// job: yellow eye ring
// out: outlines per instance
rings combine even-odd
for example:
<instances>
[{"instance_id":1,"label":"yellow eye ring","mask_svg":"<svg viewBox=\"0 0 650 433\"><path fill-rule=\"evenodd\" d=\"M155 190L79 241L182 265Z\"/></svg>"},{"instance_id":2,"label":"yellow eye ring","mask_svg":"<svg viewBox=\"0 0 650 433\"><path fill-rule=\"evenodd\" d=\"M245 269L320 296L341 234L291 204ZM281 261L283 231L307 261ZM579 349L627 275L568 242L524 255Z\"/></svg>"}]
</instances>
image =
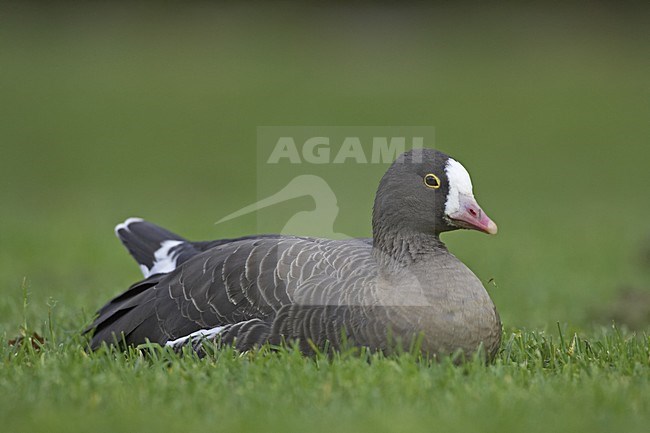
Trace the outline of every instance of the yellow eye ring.
<instances>
[{"instance_id":1,"label":"yellow eye ring","mask_svg":"<svg viewBox=\"0 0 650 433\"><path fill-rule=\"evenodd\" d=\"M440 179L435 175L431 173L430 173L424 176L424 183L427 187L431 188L436 189L440 188L441 184Z\"/></svg>"}]
</instances>

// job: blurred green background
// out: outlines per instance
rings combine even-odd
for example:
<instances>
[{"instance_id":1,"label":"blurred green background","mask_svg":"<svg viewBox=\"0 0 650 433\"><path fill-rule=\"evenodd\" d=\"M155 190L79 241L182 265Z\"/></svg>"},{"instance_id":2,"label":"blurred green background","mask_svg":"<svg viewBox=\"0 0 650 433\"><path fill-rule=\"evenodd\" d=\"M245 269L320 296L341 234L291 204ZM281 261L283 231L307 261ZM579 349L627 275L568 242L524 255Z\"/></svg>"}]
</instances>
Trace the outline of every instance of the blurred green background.
<instances>
[{"instance_id":1,"label":"blurred green background","mask_svg":"<svg viewBox=\"0 0 650 433\"><path fill-rule=\"evenodd\" d=\"M447 245L486 282L507 327L546 328L558 321L580 329L615 319L631 327L646 328L650 322L650 239L649 204L650 68L648 9L615 7L602 2L580 6L485 6L449 3L432 6L367 5L362 3L332 7L288 4L212 5L207 3L61 6L3 4L0 20L0 327L7 337L17 333L23 318L22 280L26 278L29 295L28 319L41 324L51 315L75 333L101 304L141 275L112 233L113 226L128 216L139 215L196 240L249 234L257 229L255 214L215 227L213 221L256 200L256 127L265 125L434 125L437 147L462 161L472 174L477 198L501 229L494 239L477 233L446 234ZM355 172L341 173L358 200L341 207L335 230L355 236L369 236L372 199L384 166L376 166L376 175L359 178Z\"/></svg>"}]
</instances>

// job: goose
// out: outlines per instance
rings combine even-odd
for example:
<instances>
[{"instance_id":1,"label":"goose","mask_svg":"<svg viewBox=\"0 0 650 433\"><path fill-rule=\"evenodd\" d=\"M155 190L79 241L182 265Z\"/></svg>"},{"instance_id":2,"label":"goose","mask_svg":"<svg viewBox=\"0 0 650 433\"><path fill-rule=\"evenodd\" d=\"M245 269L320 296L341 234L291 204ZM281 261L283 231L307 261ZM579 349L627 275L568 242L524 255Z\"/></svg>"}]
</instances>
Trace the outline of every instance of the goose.
<instances>
[{"instance_id":1,"label":"goose","mask_svg":"<svg viewBox=\"0 0 650 433\"><path fill-rule=\"evenodd\" d=\"M274 345L291 342L308 354L317 349L336 350L347 344L387 353L416 343L421 352L434 356L461 353L469 356L481 349L490 360L500 347L501 322L493 302L479 278L448 250L439 237L443 233L459 229L470 229L495 235L498 228L477 203L469 174L462 164L442 152L431 149L414 149L399 155L381 178L375 197L372 215L372 238L336 240L288 235L258 235L211 241L193 242L139 218L130 218L115 228L116 234L139 264L145 278L105 304L86 331L92 334L89 347L94 350L104 345L136 345L148 342L179 349L188 344L201 355L205 341L232 345L242 352L267 343Z\"/></svg>"}]
</instances>

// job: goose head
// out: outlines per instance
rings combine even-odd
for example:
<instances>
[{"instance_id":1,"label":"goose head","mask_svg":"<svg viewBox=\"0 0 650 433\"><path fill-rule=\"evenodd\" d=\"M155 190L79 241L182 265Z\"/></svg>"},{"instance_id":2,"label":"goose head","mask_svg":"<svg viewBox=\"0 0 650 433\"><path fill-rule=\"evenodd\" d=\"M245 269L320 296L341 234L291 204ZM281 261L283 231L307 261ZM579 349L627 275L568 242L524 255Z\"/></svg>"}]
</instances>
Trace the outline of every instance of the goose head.
<instances>
[{"instance_id":1,"label":"goose head","mask_svg":"<svg viewBox=\"0 0 650 433\"><path fill-rule=\"evenodd\" d=\"M373 211L373 228L387 230L387 225L397 230L438 235L443 232L460 229L475 230L489 234L497 234L497 226L481 208L474 196L472 183L468 172L461 163L441 152L430 149L414 149L399 156L383 176L376 195Z\"/></svg>"}]
</instances>

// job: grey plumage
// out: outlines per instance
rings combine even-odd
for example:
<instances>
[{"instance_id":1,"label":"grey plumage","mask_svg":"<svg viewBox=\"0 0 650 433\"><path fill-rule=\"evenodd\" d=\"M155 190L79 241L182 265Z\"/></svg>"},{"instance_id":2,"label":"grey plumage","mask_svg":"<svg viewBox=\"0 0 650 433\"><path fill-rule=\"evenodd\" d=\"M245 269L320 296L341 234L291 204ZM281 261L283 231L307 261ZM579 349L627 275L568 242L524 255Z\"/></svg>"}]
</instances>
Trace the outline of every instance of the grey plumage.
<instances>
[{"instance_id":1,"label":"grey plumage","mask_svg":"<svg viewBox=\"0 0 650 433\"><path fill-rule=\"evenodd\" d=\"M294 339L306 353L313 346L339 348L343 338L350 344L388 351L397 345L408 346L414 339L421 339L421 349L433 355L460 351L470 354L482 344L490 357L495 353L500 343L501 327L494 305L478 278L447 250L439 238L440 233L467 226L467 222L458 222L449 216L449 194L456 194L457 186L448 184L449 156L427 149L405 153L392 165L380 182L373 210L373 239L333 240L271 235L193 243L145 221L136 221L116 232L138 262L149 270L154 269L155 251L165 240L175 240L174 264L168 272L151 275L105 305L89 329L95 331L90 346L94 349L105 343L124 342L131 345L149 341L177 346L189 341L200 351L200 338L181 339L200 330L214 330L210 337L243 350L268 342L275 344ZM436 173L440 183L437 188L426 187L422 179L429 173ZM476 204L478 211L476 226L486 232L486 221L493 225Z\"/></svg>"}]
</instances>

